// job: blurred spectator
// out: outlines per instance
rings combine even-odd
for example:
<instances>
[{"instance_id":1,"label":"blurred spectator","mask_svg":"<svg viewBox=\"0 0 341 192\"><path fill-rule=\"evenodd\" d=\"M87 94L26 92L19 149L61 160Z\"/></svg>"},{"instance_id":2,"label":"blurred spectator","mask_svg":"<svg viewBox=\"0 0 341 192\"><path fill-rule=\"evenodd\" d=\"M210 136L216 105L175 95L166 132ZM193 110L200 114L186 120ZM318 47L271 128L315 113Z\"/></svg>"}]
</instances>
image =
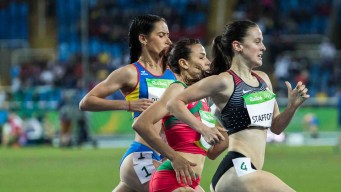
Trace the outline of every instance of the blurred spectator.
<instances>
[{"instance_id":1,"label":"blurred spectator","mask_svg":"<svg viewBox=\"0 0 341 192\"><path fill-rule=\"evenodd\" d=\"M2 138L3 128L6 123L8 120L8 111L5 109L1 109L0 107L0 145L2 142Z\"/></svg>"},{"instance_id":2,"label":"blurred spectator","mask_svg":"<svg viewBox=\"0 0 341 192\"><path fill-rule=\"evenodd\" d=\"M277 82L277 87L276 92L278 96L284 96L287 94L287 90L286 86L284 82L288 80L289 78L289 69L291 61L291 57L289 53L285 53L281 54L276 58L274 75L275 75Z\"/></svg>"},{"instance_id":3,"label":"blurred spectator","mask_svg":"<svg viewBox=\"0 0 341 192\"><path fill-rule=\"evenodd\" d=\"M71 147L72 145L72 123L74 116L78 113L73 112L75 111L71 100L71 96L70 95L66 95L63 100L61 104L59 109L60 121L60 147Z\"/></svg>"},{"instance_id":4,"label":"blurred spectator","mask_svg":"<svg viewBox=\"0 0 341 192\"><path fill-rule=\"evenodd\" d=\"M79 114L79 116L77 120L77 138L76 143L78 147L80 147L84 144L88 142L91 142L92 145L95 149L97 146L97 141L92 138L91 135L88 123L88 118L87 116L88 112L80 111Z\"/></svg>"},{"instance_id":5,"label":"blurred spectator","mask_svg":"<svg viewBox=\"0 0 341 192\"><path fill-rule=\"evenodd\" d=\"M319 137L318 132L319 124L320 124L319 120L316 116L316 115L312 113L309 113L305 115L303 119L303 124L304 130L308 131L310 135L311 138L317 138Z\"/></svg>"},{"instance_id":6,"label":"blurred spectator","mask_svg":"<svg viewBox=\"0 0 341 192\"><path fill-rule=\"evenodd\" d=\"M56 130L56 125L49 121L48 116L49 115L45 114L43 116L39 118L40 123L41 122L43 129L43 138L44 144L52 144L52 140L54 139Z\"/></svg>"},{"instance_id":7,"label":"blurred spectator","mask_svg":"<svg viewBox=\"0 0 341 192\"><path fill-rule=\"evenodd\" d=\"M35 116L31 116L24 119L23 128L23 134L25 134L26 141L23 143L21 144L28 145L33 145L42 144L43 142L43 128L40 122Z\"/></svg>"},{"instance_id":8,"label":"blurred spectator","mask_svg":"<svg viewBox=\"0 0 341 192\"><path fill-rule=\"evenodd\" d=\"M319 51L321 60L321 70L320 75L321 79L320 86L320 90L325 93L331 96L331 92L330 90L334 85L331 84L332 76L334 71L335 61L336 51L335 47L330 41L328 38L324 38L322 42L319 47ZM335 91L335 90L336 89L332 90Z\"/></svg>"},{"instance_id":9,"label":"blurred spectator","mask_svg":"<svg viewBox=\"0 0 341 192\"><path fill-rule=\"evenodd\" d=\"M54 84L54 80L55 80L54 74L51 69L51 66L47 66L49 65L47 63L45 66L44 65L40 74L40 80L43 86L44 85L52 85Z\"/></svg>"},{"instance_id":10,"label":"blurred spectator","mask_svg":"<svg viewBox=\"0 0 341 192\"><path fill-rule=\"evenodd\" d=\"M20 147L21 139L22 139L23 127L23 122L22 118L13 112L10 112L7 123L4 124L2 132L2 142L3 146L8 147Z\"/></svg>"}]
</instances>

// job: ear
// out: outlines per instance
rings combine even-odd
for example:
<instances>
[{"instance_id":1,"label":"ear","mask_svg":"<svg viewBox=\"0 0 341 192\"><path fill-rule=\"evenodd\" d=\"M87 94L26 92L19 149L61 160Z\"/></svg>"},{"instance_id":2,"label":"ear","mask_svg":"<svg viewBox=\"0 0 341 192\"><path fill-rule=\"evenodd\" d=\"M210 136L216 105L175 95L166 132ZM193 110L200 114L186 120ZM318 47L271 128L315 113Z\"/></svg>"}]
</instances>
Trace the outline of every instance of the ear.
<instances>
[{"instance_id":1,"label":"ear","mask_svg":"<svg viewBox=\"0 0 341 192\"><path fill-rule=\"evenodd\" d=\"M180 67L184 69L188 69L189 67L189 63L184 59L179 59L179 61L178 62Z\"/></svg>"},{"instance_id":2,"label":"ear","mask_svg":"<svg viewBox=\"0 0 341 192\"><path fill-rule=\"evenodd\" d=\"M238 52L242 52L243 49L243 45L238 41L233 41L232 44L233 49Z\"/></svg>"},{"instance_id":3,"label":"ear","mask_svg":"<svg viewBox=\"0 0 341 192\"><path fill-rule=\"evenodd\" d=\"M146 45L147 44L147 40L146 35L142 34L140 34L139 37L139 41L142 45Z\"/></svg>"}]
</instances>

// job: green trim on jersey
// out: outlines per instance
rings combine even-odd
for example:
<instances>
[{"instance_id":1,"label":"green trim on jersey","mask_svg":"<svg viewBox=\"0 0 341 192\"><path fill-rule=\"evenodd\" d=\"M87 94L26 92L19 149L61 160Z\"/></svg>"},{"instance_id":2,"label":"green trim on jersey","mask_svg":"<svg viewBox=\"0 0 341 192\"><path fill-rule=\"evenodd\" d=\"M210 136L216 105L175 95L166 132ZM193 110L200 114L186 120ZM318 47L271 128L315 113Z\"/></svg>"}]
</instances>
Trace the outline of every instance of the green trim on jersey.
<instances>
[{"instance_id":1,"label":"green trim on jersey","mask_svg":"<svg viewBox=\"0 0 341 192\"><path fill-rule=\"evenodd\" d=\"M158 168L157 171L168 170L174 170L174 168L172 166L171 162L168 160L167 160L161 164Z\"/></svg>"},{"instance_id":2,"label":"green trim on jersey","mask_svg":"<svg viewBox=\"0 0 341 192\"><path fill-rule=\"evenodd\" d=\"M192 114L199 113L199 111L202 107L202 105L203 105L201 101L200 101L191 109L190 110L190 111ZM169 117L167 120L164 121L164 125L167 126L173 122L177 120L179 120L174 116Z\"/></svg>"},{"instance_id":3,"label":"green trim on jersey","mask_svg":"<svg viewBox=\"0 0 341 192\"><path fill-rule=\"evenodd\" d=\"M189 86L184 83L180 81L177 80L173 82L170 84L178 83L176 84L181 84L186 88Z\"/></svg>"}]
</instances>

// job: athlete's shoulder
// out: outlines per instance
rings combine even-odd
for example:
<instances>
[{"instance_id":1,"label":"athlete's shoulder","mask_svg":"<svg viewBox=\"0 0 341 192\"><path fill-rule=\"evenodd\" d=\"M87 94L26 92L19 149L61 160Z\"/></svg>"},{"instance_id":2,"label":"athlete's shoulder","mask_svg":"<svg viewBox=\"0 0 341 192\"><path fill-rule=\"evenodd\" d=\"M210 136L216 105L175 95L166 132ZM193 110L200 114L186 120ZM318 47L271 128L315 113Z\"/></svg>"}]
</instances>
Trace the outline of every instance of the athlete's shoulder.
<instances>
[{"instance_id":1,"label":"athlete's shoulder","mask_svg":"<svg viewBox=\"0 0 341 192\"><path fill-rule=\"evenodd\" d=\"M117 82L122 84L126 84L126 83L131 81L132 80L136 79L137 75L137 72L135 67L133 66L135 65L128 64L130 65L123 66L111 72L107 79L106 80L107 83L113 83Z\"/></svg>"},{"instance_id":2,"label":"athlete's shoulder","mask_svg":"<svg viewBox=\"0 0 341 192\"><path fill-rule=\"evenodd\" d=\"M272 87L270 78L269 77L266 73L262 71L254 70L253 72L259 76L259 77L263 79L268 86Z\"/></svg>"},{"instance_id":3,"label":"athlete's shoulder","mask_svg":"<svg viewBox=\"0 0 341 192\"><path fill-rule=\"evenodd\" d=\"M222 81L223 84L227 84L228 85L232 83L233 83L234 79L233 80L233 75L228 72L223 72L218 75L219 76L219 80Z\"/></svg>"},{"instance_id":4,"label":"athlete's shoulder","mask_svg":"<svg viewBox=\"0 0 341 192\"><path fill-rule=\"evenodd\" d=\"M125 75L126 75L127 78L133 76L135 76L137 74L137 70L136 65L132 64L128 64L128 65L123 66L119 68L116 70L114 71L118 71L120 74Z\"/></svg>"},{"instance_id":5,"label":"athlete's shoulder","mask_svg":"<svg viewBox=\"0 0 341 192\"><path fill-rule=\"evenodd\" d=\"M223 89L227 88L232 81L231 82L232 77L229 77L230 75L224 72L217 75L214 75L207 77L200 81L198 82L206 82L205 85L206 86L216 89Z\"/></svg>"},{"instance_id":6,"label":"athlete's shoulder","mask_svg":"<svg viewBox=\"0 0 341 192\"><path fill-rule=\"evenodd\" d=\"M266 81L269 80L269 77L265 72L257 70L253 70L252 72L256 74L264 80Z\"/></svg>"}]
</instances>

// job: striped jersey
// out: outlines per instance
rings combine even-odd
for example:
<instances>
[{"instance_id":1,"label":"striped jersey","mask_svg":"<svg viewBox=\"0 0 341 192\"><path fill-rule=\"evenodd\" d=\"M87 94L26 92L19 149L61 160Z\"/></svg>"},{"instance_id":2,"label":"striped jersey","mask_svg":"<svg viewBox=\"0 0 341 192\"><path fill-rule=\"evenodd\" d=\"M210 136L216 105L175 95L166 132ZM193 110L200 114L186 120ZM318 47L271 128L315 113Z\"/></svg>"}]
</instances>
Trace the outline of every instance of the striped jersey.
<instances>
[{"instance_id":1,"label":"striped jersey","mask_svg":"<svg viewBox=\"0 0 341 192\"><path fill-rule=\"evenodd\" d=\"M226 71L231 74L233 78L234 84L234 90L229 100L226 105L221 112L221 120L225 129L227 129L229 135L240 131L245 129L249 126L251 122L244 100L242 96L248 94L266 90L267 86L264 80L255 73L252 72L252 75L256 77L259 83L259 87L254 87L247 84L234 72L231 70Z\"/></svg>"}]
</instances>

